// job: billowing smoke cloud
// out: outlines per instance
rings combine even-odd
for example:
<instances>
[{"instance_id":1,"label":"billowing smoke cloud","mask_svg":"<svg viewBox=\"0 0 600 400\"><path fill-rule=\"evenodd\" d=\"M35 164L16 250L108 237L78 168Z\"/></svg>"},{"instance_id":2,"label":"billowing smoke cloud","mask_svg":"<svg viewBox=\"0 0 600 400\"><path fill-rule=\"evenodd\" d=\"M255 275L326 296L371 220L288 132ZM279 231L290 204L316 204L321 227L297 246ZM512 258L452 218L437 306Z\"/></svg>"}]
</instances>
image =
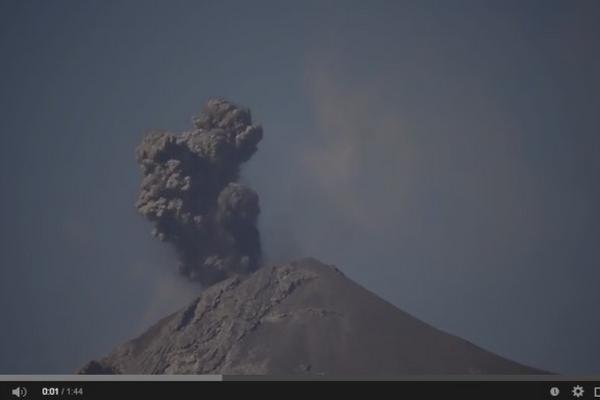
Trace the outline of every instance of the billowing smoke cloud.
<instances>
[{"instance_id":1,"label":"billowing smoke cloud","mask_svg":"<svg viewBox=\"0 0 600 400\"><path fill-rule=\"evenodd\" d=\"M240 165L252 157L262 136L262 127L252 124L250 112L224 100L210 100L199 116L193 119L194 129L180 134L165 132L153 132L147 135L136 150L137 159L144 176L136 206L139 212L154 223L153 234L162 241L172 244L178 255L180 272L191 279L210 284L234 274L252 271L259 266L261 255L260 239L256 224L260 210L258 195L250 188L238 182Z\"/></svg>"}]
</instances>

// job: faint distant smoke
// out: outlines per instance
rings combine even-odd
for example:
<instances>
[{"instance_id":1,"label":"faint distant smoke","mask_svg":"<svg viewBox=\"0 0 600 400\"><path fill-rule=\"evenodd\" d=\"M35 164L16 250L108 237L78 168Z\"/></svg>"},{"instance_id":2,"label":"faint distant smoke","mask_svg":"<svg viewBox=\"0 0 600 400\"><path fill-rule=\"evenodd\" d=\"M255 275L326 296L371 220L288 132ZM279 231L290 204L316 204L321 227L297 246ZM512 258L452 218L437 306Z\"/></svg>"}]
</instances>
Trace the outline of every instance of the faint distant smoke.
<instances>
[{"instance_id":1,"label":"faint distant smoke","mask_svg":"<svg viewBox=\"0 0 600 400\"><path fill-rule=\"evenodd\" d=\"M252 124L250 111L223 100L209 100L201 114L193 119L194 130L176 134L162 131L149 133L136 150L136 157L144 175L139 196L136 204L137 210L154 224L153 234L161 240L173 245L178 255L180 272L191 279L206 284L211 284L234 274L249 272L259 267L261 255L260 239L256 224L260 210L258 195L250 188L238 182L240 165L252 157L262 136L262 127Z\"/></svg>"}]
</instances>

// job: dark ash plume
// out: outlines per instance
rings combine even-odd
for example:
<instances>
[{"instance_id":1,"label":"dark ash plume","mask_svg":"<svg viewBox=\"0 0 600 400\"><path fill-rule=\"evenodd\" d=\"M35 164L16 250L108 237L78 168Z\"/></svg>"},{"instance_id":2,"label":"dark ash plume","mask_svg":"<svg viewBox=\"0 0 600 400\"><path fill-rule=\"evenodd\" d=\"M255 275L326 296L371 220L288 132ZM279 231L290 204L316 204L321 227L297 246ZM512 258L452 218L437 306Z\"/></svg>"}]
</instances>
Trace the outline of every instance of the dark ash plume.
<instances>
[{"instance_id":1,"label":"dark ash plume","mask_svg":"<svg viewBox=\"0 0 600 400\"><path fill-rule=\"evenodd\" d=\"M136 157L144 175L139 196L136 204L137 210L154 224L153 234L161 240L173 245L178 255L180 272L189 278L209 285L233 274L249 272L257 268L260 262L261 250L259 234L256 225L260 210L258 195L250 188L238 182L240 165L252 157L262 136L262 127L252 124L250 112L224 100L210 100L199 116L193 119L194 129L180 134L165 132L153 132L147 135L136 150Z\"/></svg>"}]
</instances>

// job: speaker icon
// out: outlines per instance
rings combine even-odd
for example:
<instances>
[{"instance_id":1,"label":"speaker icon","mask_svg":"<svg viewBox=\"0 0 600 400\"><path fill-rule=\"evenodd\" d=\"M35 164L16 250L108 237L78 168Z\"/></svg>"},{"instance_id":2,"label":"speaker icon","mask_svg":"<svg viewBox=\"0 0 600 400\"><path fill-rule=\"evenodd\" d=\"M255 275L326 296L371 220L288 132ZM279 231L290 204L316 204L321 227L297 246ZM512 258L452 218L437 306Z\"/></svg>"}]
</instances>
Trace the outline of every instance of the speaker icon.
<instances>
[{"instance_id":1,"label":"speaker icon","mask_svg":"<svg viewBox=\"0 0 600 400\"><path fill-rule=\"evenodd\" d=\"M17 397L18 398L25 397L27 394L27 389L24 387L17 387L13 389L12 389L11 393L12 395Z\"/></svg>"}]
</instances>

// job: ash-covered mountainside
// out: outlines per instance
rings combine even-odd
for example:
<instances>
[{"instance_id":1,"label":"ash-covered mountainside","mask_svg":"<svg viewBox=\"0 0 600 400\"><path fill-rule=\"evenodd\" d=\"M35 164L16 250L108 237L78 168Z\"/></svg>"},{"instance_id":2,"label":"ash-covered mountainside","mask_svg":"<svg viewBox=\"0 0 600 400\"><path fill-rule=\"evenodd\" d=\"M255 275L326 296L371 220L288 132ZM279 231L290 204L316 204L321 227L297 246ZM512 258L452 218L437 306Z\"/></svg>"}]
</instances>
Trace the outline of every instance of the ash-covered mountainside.
<instances>
[{"instance_id":1,"label":"ash-covered mountainside","mask_svg":"<svg viewBox=\"0 0 600 400\"><path fill-rule=\"evenodd\" d=\"M387 374L533 374L541 372L518 364L481 349L466 341L440 331L410 316L347 278L335 268L310 258L287 264L262 268L245 277L235 276L208 288L186 308L163 319L139 337L120 346L104 359L88 363L79 373L96 374L108 373L123 374L357 374L363 376Z\"/></svg>"}]
</instances>

